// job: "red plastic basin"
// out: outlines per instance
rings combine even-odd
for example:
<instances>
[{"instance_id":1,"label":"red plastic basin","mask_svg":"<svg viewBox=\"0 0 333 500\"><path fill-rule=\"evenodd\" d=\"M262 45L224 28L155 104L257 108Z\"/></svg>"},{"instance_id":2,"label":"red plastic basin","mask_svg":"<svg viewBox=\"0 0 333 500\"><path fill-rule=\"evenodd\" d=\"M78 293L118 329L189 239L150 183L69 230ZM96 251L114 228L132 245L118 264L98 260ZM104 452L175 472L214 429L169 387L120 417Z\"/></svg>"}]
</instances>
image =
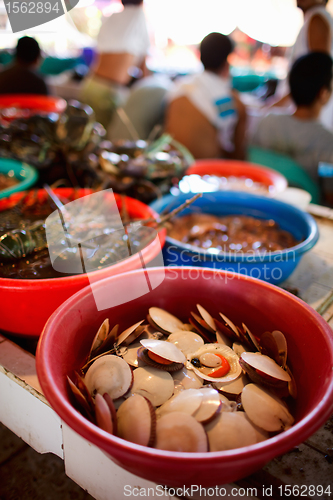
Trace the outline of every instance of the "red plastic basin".
<instances>
[{"instance_id":1,"label":"red plastic basin","mask_svg":"<svg viewBox=\"0 0 333 500\"><path fill-rule=\"evenodd\" d=\"M0 278L0 330L16 335L38 337L50 315L68 298L82 288L86 287L90 283L86 274L48 279L20 279ZM135 254L127 259L106 268L90 273L91 278L95 280L141 267L140 254ZM157 216L156 212L140 201L127 197L127 208L130 217L144 219ZM144 261L148 263L157 256L165 241L165 229L159 233L159 242L155 240L140 252ZM0 200L0 211L8 208L25 194L17 193L6 199ZM57 194L69 198L73 188L61 188L53 190ZM90 189L79 189L80 197L93 193ZM44 200L47 195L44 190L39 190L37 196ZM118 207L121 208L121 197L115 193Z\"/></svg>"},{"instance_id":2,"label":"red plastic basin","mask_svg":"<svg viewBox=\"0 0 333 500\"><path fill-rule=\"evenodd\" d=\"M249 162L237 160L215 159L203 159L201 160L196 160L186 172L185 175L195 174L200 176L207 175L211 175L227 177L232 176L249 178L256 182L262 183L266 186L275 186L275 192L281 192L285 190L288 184L287 179L281 174L272 169Z\"/></svg>"},{"instance_id":3,"label":"red plastic basin","mask_svg":"<svg viewBox=\"0 0 333 500\"><path fill-rule=\"evenodd\" d=\"M163 485L176 486L202 485L207 486L220 485L234 481L250 474L262 467L270 460L303 442L326 421L333 411L333 332L323 318L304 302L276 286L245 276L210 269L180 267L165 269L166 276L162 284L151 292L129 303L98 312L90 286L85 288L66 301L48 320L38 344L36 361L38 377L44 393L52 407L69 426L86 439L99 447L115 462L131 473ZM112 326L119 323L120 331L145 318L149 306L162 307L186 321L198 302L216 317L221 310L240 327L242 321L259 336L267 330L279 329L285 334L288 344L288 358L295 377L299 393L294 414L296 422L291 429L259 444L228 451L207 453L181 453L164 451L137 445L108 434L84 418L72 405L66 378L67 374L81 366L88 352L93 338L102 321L108 317ZM99 281L94 288L94 292L107 293L108 289L114 288L121 294L136 286L141 274L138 270ZM159 275L165 271L160 268L155 268L149 272Z\"/></svg>"},{"instance_id":4,"label":"red plastic basin","mask_svg":"<svg viewBox=\"0 0 333 500\"><path fill-rule=\"evenodd\" d=\"M3 109L10 108L17 108L18 112L17 116L13 113L12 113L4 118L9 121L20 115L20 110L28 110L34 113L37 112L43 112L52 113L50 112L60 113L64 112L67 106L66 100L62 98L54 96L49 96L29 94L8 94L0 96L0 113Z\"/></svg>"}]
</instances>

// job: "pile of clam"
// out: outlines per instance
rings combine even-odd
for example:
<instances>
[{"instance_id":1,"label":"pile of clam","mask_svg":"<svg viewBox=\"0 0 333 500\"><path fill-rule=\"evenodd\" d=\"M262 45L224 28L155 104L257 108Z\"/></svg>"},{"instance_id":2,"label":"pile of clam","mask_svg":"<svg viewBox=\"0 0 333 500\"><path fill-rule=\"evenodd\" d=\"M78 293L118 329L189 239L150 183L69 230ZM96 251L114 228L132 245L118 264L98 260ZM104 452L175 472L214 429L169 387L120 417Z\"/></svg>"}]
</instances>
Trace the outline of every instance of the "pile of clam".
<instances>
[{"instance_id":1,"label":"pile of clam","mask_svg":"<svg viewBox=\"0 0 333 500\"><path fill-rule=\"evenodd\" d=\"M85 364L79 372L75 372L68 378L77 406L86 417L105 431L134 443L164 450L184 452L202 452L227 450L255 444L289 428L295 422L284 399L296 398L296 388L293 376L287 364L287 345L285 337L280 331L265 332L258 339L243 323L241 327L234 325L222 312L218 318L213 318L208 311L198 304L186 324L165 310L155 307L150 307L146 323L144 319L120 333L118 324L109 330L109 318L105 320L97 332Z\"/></svg>"}]
</instances>

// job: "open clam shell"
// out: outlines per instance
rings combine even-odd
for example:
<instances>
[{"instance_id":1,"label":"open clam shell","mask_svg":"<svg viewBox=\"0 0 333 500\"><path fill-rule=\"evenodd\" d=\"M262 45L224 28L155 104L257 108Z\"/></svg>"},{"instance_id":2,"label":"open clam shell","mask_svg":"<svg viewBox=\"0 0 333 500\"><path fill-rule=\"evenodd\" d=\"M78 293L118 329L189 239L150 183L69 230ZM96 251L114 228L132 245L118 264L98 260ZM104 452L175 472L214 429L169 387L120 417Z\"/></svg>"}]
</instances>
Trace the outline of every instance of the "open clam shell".
<instances>
[{"instance_id":1,"label":"open clam shell","mask_svg":"<svg viewBox=\"0 0 333 500\"><path fill-rule=\"evenodd\" d=\"M111 399L116 399L124 395L131 387L133 380L133 372L129 365L121 358L114 355L106 355L97 359L89 368L84 379L86 385L91 395L93 396L97 393L101 394L108 393Z\"/></svg>"},{"instance_id":2,"label":"open clam shell","mask_svg":"<svg viewBox=\"0 0 333 500\"><path fill-rule=\"evenodd\" d=\"M262 384L271 387L282 388L288 384L291 379L290 375L271 358L260 353L245 352L241 354L239 362L242 367L253 382Z\"/></svg>"},{"instance_id":3,"label":"open clam shell","mask_svg":"<svg viewBox=\"0 0 333 500\"><path fill-rule=\"evenodd\" d=\"M195 352L204 345L204 341L202 337L194 332L188 331L177 331L169 335L167 341L173 344L186 356L191 353Z\"/></svg>"},{"instance_id":4,"label":"open clam shell","mask_svg":"<svg viewBox=\"0 0 333 500\"><path fill-rule=\"evenodd\" d=\"M143 333L144 329L145 328L139 328L141 324L142 324L144 320L140 320L142 321L138 322L125 330L117 337L116 342L116 346L124 345L127 346Z\"/></svg>"},{"instance_id":5,"label":"open clam shell","mask_svg":"<svg viewBox=\"0 0 333 500\"><path fill-rule=\"evenodd\" d=\"M172 412L164 415L156 422L156 439L155 448L172 451L181 452L197 452L199 453L208 451L208 443L207 436L203 427L194 417L188 414L180 412Z\"/></svg>"},{"instance_id":6,"label":"open clam shell","mask_svg":"<svg viewBox=\"0 0 333 500\"><path fill-rule=\"evenodd\" d=\"M92 353L101 346L103 342L108 335L109 331L109 320L110 319L106 318L98 330L96 334L92 343L89 355L89 357L91 357Z\"/></svg>"},{"instance_id":7,"label":"open clam shell","mask_svg":"<svg viewBox=\"0 0 333 500\"><path fill-rule=\"evenodd\" d=\"M156 307L150 307L149 310L149 317L148 319L151 324L156 326L158 330L161 330L162 332L167 334L172 333L177 330L182 329L184 323L176 317L170 313L160 308Z\"/></svg>"},{"instance_id":8,"label":"open clam shell","mask_svg":"<svg viewBox=\"0 0 333 500\"><path fill-rule=\"evenodd\" d=\"M216 327L215 322L213 318L204 307L199 304L197 304L197 308L200 314L200 315L205 322L209 330L210 329L213 333L216 331Z\"/></svg>"},{"instance_id":9,"label":"open clam shell","mask_svg":"<svg viewBox=\"0 0 333 500\"><path fill-rule=\"evenodd\" d=\"M192 369L198 376L206 380L213 382L229 382L238 378L242 371L242 370L239 364L239 358L233 350L227 346L220 344L205 344L204 346L194 353L187 356L188 361L187 366L188 369ZM226 358L230 365L230 369L228 373L222 377L213 377L206 374L202 372L202 369L196 367L193 363L194 360L199 360L204 354L219 354L225 358Z\"/></svg>"},{"instance_id":10,"label":"open clam shell","mask_svg":"<svg viewBox=\"0 0 333 500\"><path fill-rule=\"evenodd\" d=\"M140 341L143 347L147 349L158 356L171 362L178 363L186 363L186 357L176 345L172 343L153 339L145 339Z\"/></svg>"},{"instance_id":11,"label":"open clam shell","mask_svg":"<svg viewBox=\"0 0 333 500\"><path fill-rule=\"evenodd\" d=\"M242 391L241 399L243 407L249 419L257 426L269 432L281 431L293 424L294 419L281 399L276 396L269 391L255 384L248 384Z\"/></svg>"},{"instance_id":12,"label":"open clam shell","mask_svg":"<svg viewBox=\"0 0 333 500\"><path fill-rule=\"evenodd\" d=\"M118 436L131 442L145 446L152 446L155 440L156 426L156 418L155 411L150 401L141 395L137 394L133 394L132 396L124 401L119 408L117 413L118 431Z\"/></svg>"},{"instance_id":13,"label":"open clam shell","mask_svg":"<svg viewBox=\"0 0 333 500\"><path fill-rule=\"evenodd\" d=\"M133 394L139 394L147 398L155 407L161 405L172 396L174 389L174 382L172 377L169 372L164 371L151 367L140 367L134 370L134 378L131 390L128 394L129 398Z\"/></svg>"}]
</instances>

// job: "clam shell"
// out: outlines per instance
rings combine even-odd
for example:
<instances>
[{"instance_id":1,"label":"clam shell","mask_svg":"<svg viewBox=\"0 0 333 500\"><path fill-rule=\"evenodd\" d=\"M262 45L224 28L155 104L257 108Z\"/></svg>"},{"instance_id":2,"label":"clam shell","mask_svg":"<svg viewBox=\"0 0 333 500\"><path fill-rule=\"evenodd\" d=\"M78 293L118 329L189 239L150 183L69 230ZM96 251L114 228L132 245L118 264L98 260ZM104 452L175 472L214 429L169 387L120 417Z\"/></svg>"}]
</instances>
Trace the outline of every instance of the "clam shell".
<instances>
[{"instance_id":1,"label":"clam shell","mask_svg":"<svg viewBox=\"0 0 333 500\"><path fill-rule=\"evenodd\" d=\"M208 451L208 443L205 431L202 425L192 416L188 414L180 412L172 412L164 415L156 422L156 439L155 448L172 451L181 452L196 452L200 453Z\"/></svg>"},{"instance_id":2,"label":"clam shell","mask_svg":"<svg viewBox=\"0 0 333 500\"><path fill-rule=\"evenodd\" d=\"M194 352L204 345L204 341L201 336L193 332L188 331L181 330L183 331L177 331L169 335L168 342L173 344L186 356L191 353Z\"/></svg>"},{"instance_id":3,"label":"clam shell","mask_svg":"<svg viewBox=\"0 0 333 500\"><path fill-rule=\"evenodd\" d=\"M213 317L209 314L207 310L199 304L197 304L197 307L200 314L203 319L211 330L211 331L215 332L216 330L216 326Z\"/></svg>"},{"instance_id":4,"label":"clam shell","mask_svg":"<svg viewBox=\"0 0 333 500\"><path fill-rule=\"evenodd\" d=\"M149 310L149 315L153 322L160 328L165 332L172 333L177 330L182 329L183 325L183 322L173 315L162 309L157 307L150 307Z\"/></svg>"},{"instance_id":5,"label":"clam shell","mask_svg":"<svg viewBox=\"0 0 333 500\"><path fill-rule=\"evenodd\" d=\"M118 432L118 436L124 439L137 444L145 446L150 446L155 442L156 418L154 408L148 399L138 394L134 394L123 402L119 408L117 414Z\"/></svg>"},{"instance_id":6,"label":"clam shell","mask_svg":"<svg viewBox=\"0 0 333 500\"><path fill-rule=\"evenodd\" d=\"M98 330L95 336L91 346L90 355L101 345L107 336L109 332L109 320L110 319L106 318Z\"/></svg>"},{"instance_id":7,"label":"clam shell","mask_svg":"<svg viewBox=\"0 0 333 500\"><path fill-rule=\"evenodd\" d=\"M165 359L175 363L186 363L186 357L176 345L172 343L153 339L145 339L140 341L141 345L150 351L159 356Z\"/></svg>"},{"instance_id":8,"label":"clam shell","mask_svg":"<svg viewBox=\"0 0 333 500\"><path fill-rule=\"evenodd\" d=\"M171 397L174 390L174 382L172 376L167 372L151 367L140 367L134 370L134 378L132 387L129 396L132 394L139 394L147 398L155 407L161 405Z\"/></svg>"},{"instance_id":9,"label":"clam shell","mask_svg":"<svg viewBox=\"0 0 333 500\"><path fill-rule=\"evenodd\" d=\"M97 425L102 429L111 434L113 434L113 424L111 412L108 405L106 401L102 395L97 393L95 397L95 414Z\"/></svg>"},{"instance_id":10,"label":"clam shell","mask_svg":"<svg viewBox=\"0 0 333 500\"><path fill-rule=\"evenodd\" d=\"M290 382L291 378L289 374L282 368L271 358L265 355L259 353L245 352L241 356L241 360L242 360L253 368L275 379L280 380L286 382Z\"/></svg>"},{"instance_id":11,"label":"clam shell","mask_svg":"<svg viewBox=\"0 0 333 500\"><path fill-rule=\"evenodd\" d=\"M209 442L209 447L211 452L229 450L251 445L257 443L257 436L256 432L252 426L243 416L239 415L239 412L220 412L214 420L205 426L205 429L207 433Z\"/></svg>"},{"instance_id":12,"label":"clam shell","mask_svg":"<svg viewBox=\"0 0 333 500\"><path fill-rule=\"evenodd\" d=\"M131 344L129 347L121 348L117 354L118 354L131 366L135 368L136 368L143 365L143 363L138 359L137 355L137 351L141 348L141 344L139 343L133 343L135 344Z\"/></svg>"},{"instance_id":13,"label":"clam shell","mask_svg":"<svg viewBox=\"0 0 333 500\"><path fill-rule=\"evenodd\" d=\"M172 412L181 412L186 413L192 415L198 410L201 405L203 397L203 394L200 389L188 389L183 391L172 397L161 406L156 411L158 418L164 414Z\"/></svg>"},{"instance_id":14,"label":"clam shell","mask_svg":"<svg viewBox=\"0 0 333 500\"><path fill-rule=\"evenodd\" d=\"M242 373L239 377L234 380L230 382L216 382L212 383L213 387L222 392L228 394L232 396L236 396L241 393L245 385L249 383L247 376Z\"/></svg>"},{"instance_id":15,"label":"clam shell","mask_svg":"<svg viewBox=\"0 0 333 500\"><path fill-rule=\"evenodd\" d=\"M193 415L195 419L199 422L203 424L207 423L214 418L221 408L222 404L219 393L215 389L207 387L203 387L200 391L202 395L202 399L201 404L197 411Z\"/></svg>"},{"instance_id":16,"label":"clam shell","mask_svg":"<svg viewBox=\"0 0 333 500\"><path fill-rule=\"evenodd\" d=\"M172 376L175 382L179 382L183 387L183 389L186 389L193 388L197 389L203 386L203 379L191 370L189 370L184 366L181 370L172 373Z\"/></svg>"},{"instance_id":17,"label":"clam shell","mask_svg":"<svg viewBox=\"0 0 333 500\"><path fill-rule=\"evenodd\" d=\"M129 344L143 332L143 329L138 329L138 327L142 324L144 320L141 320L141 321L133 325L122 332L118 337L116 341L116 346L123 344L127 345L127 340ZM136 337L134 332L137 330L137 334Z\"/></svg>"},{"instance_id":18,"label":"clam shell","mask_svg":"<svg viewBox=\"0 0 333 500\"><path fill-rule=\"evenodd\" d=\"M293 424L294 420L282 400L267 390L255 384L248 384L242 391L241 399L243 407L249 419L257 426L269 432L281 431Z\"/></svg>"},{"instance_id":19,"label":"clam shell","mask_svg":"<svg viewBox=\"0 0 333 500\"><path fill-rule=\"evenodd\" d=\"M214 343L216 344L206 344L196 352L191 354L187 356L188 361L187 366L188 369L192 369L198 376L206 380L213 382L229 382L238 378L242 371L238 361L239 359L236 353L232 349L227 346ZM211 377L208 375L204 374L197 368L191 364L191 359L196 358L200 358L201 354L208 353L208 352L221 354L223 356L227 359L230 365L230 371L223 377L217 378Z\"/></svg>"},{"instance_id":20,"label":"clam shell","mask_svg":"<svg viewBox=\"0 0 333 500\"><path fill-rule=\"evenodd\" d=\"M120 357L113 355L106 355L97 359L89 368L84 379L86 385L91 395L108 393L111 399L116 399L124 395L128 391L132 384L133 378L133 374L129 365Z\"/></svg>"}]
</instances>

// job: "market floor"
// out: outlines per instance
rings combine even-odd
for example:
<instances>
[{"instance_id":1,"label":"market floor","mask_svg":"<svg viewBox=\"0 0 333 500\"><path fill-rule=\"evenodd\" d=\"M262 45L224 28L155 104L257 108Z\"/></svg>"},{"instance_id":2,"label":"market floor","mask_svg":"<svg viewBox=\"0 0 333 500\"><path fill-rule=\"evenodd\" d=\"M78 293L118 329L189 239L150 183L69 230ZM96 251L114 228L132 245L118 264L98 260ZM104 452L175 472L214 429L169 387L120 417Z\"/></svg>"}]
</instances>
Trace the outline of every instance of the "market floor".
<instances>
[{"instance_id":1,"label":"market floor","mask_svg":"<svg viewBox=\"0 0 333 500\"><path fill-rule=\"evenodd\" d=\"M13 433L2 424L0 422L0 500L93 500L93 497L65 475L64 464L63 460L52 454L39 454Z\"/></svg>"}]
</instances>

